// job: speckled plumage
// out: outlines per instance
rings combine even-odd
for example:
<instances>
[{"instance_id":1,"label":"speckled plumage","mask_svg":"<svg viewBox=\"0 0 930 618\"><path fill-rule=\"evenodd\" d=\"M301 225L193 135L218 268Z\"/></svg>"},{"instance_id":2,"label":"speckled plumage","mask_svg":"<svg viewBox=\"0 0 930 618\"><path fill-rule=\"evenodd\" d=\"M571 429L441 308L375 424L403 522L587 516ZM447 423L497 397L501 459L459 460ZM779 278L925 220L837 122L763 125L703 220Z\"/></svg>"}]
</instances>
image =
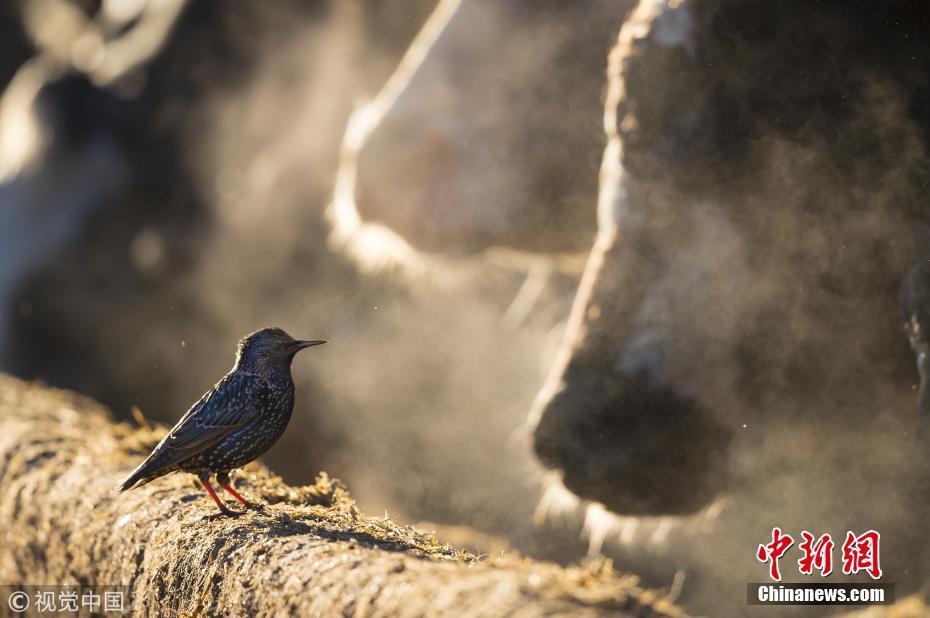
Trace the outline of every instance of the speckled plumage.
<instances>
[{"instance_id":1,"label":"speckled plumage","mask_svg":"<svg viewBox=\"0 0 930 618\"><path fill-rule=\"evenodd\" d=\"M301 349L326 342L295 340L279 328L265 328L240 340L234 367L184 415L141 465L116 489L120 492L142 485L171 472L182 471L196 474L222 511L231 514L218 498L209 483L209 475L215 474L220 485L244 505L250 505L229 486L228 472L257 458L269 449L283 433L292 413L295 394L290 368L293 357Z\"/></svg>"}]
</instances>

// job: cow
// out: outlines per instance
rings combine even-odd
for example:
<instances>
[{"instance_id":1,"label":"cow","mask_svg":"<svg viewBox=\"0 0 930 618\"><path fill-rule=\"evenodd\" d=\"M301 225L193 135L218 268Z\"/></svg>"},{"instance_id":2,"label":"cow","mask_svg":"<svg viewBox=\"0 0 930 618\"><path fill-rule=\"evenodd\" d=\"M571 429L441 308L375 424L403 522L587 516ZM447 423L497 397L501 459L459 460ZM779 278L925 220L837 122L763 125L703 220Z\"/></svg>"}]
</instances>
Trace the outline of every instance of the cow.
<instances>
[{"instance_id":1,"label":"cow","mask_svg":"<svg viewBox=\"0 0 930 618\"><path fill-rule=\"evenodd\" d=\"M926 456L917 432L917 377L899 316L899 289L910 270L926 274L926 224L930 221L927 93L922 76L930 63L930 49L917 43L930 29L930 22L915 4L899 3L881 8L840 3L642 0L627 20L611 54L605 116L607 143L601 169L597 234L553 365L530 414L535 455L577 497L622 516L675 516L678 523L713 510L717 524L699 540L682 537L709 573L723 564L740 564L751 574L754 542L777 524L794 530L875 528L889 532L904 568L916 568L928 547L908 531L926 516ZM909 325L915 310L904 307Z\"/></svg>"}]
</instances>

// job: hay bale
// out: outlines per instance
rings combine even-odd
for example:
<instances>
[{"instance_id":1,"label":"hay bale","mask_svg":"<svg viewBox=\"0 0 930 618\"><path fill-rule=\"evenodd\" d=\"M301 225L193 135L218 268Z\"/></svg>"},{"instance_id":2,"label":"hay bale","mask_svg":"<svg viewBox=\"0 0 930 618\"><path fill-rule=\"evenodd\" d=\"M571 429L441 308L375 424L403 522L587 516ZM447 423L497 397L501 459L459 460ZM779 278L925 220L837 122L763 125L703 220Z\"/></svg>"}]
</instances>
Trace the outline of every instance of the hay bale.
<instances>
[{"instance_id":1,"label":"hay bale","mask_svg":"<svg viewBox=\"0 0 930 618\"><path fill-rule=\"evenodd\" d=\"M680 611L659 595L639 588L636 577L615 572L609 562L566 568L509 554L484 561L411 527L361 515L343 485L322 473L313 486L289 487L261 465L254 464L234 478L241 491L269 503L264 512L250 512L236 519L212 519L215 507L188 475L173 475L114 498L109 492L161 436L164 429L113 424L106 410L90 399L0 375L0 543L0 583L61 583L128 586L133 612L145 614L226 615L405 615L450 614L469 616L496 614L537 615L680 615Z\"/></svg>"}]
</instances>

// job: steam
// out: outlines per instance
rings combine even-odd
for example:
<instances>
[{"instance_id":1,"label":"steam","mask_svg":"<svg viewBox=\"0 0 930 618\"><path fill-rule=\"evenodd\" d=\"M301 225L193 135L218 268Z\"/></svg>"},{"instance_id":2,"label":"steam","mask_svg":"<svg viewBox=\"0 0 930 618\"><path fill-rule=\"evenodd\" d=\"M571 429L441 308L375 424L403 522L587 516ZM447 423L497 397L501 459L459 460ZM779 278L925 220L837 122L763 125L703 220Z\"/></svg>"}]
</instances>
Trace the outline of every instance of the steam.
<instances>
[{"instance_id":1,"label":"steam","mask_svg":"<svg viewBox=\"0 0 930 618\"><path fill-rule=\"evenodd\" d=\"M531 515L536 502L538 472L525 441L510 439L522 422L557 337L582 260L565 250L550 254L500 246L466 258L418 248L384 221L362 215L371 187L358 191L355 165L370 166L368 135L378 136L395 121L393 103L397 97L420 98L422 83L413 81L421 62L432 62L431 46L447 28L460 29L501 9L485 4L459 13L456 2L444 2L436 7L401 58L368 57L361 12L349 3L334 3L323 21L262 42L253 77L238 91L217 93L207 103L209 123L190 145L199 186L209 201L214 222L196 267L181 284L213 324L208 337L185 326L173 327L159 356L189 368L183 388L169 394L175 408L186 404L225 368L222 343L263 325L276 324L295 336L330 339L328 349L295 362L299 404L291 428L266 460L294 483L322 467L348 484L364 509L388 510L406 518L472 524L532 548ZM599 69L586 96L596 106L600 90ZM296 72L303 77L284 86L277 76ZM388 197L396 191L391 183L377 189ZM395 146L402 155L408 146L402 141ZM507 194L495 197L506 208ZM362 81L370 71L379 78Z\"/></svg>"}]
</instances>

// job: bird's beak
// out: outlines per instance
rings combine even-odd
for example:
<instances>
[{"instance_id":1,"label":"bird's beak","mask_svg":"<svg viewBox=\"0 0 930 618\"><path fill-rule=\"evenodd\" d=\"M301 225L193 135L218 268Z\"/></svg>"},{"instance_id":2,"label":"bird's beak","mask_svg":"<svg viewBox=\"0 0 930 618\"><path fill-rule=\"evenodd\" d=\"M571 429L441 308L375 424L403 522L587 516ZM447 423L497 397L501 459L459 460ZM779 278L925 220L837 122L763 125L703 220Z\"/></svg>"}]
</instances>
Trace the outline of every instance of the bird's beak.
<instances>
[{"instance_id":1,"label":"bird's beak","mask_svg":"<svg viewBox=\"0 0 930 618\"><path fill-rule=\"evenodd\" d=\"M320 345L327 343L327 341L323 340L297 340L292 344L295 350L299 350L310 347Z\"/></svg>"}]
</instances>

